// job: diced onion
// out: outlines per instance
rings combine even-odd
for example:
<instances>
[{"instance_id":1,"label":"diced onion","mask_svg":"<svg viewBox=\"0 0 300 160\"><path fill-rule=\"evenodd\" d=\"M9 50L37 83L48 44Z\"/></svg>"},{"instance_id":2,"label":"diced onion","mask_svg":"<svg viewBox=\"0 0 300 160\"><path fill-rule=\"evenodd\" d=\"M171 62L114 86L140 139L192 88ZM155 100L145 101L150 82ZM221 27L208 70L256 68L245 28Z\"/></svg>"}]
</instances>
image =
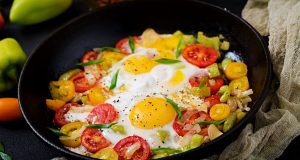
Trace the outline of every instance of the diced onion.
<instances>
[{"instance_id":1,"label":"diced onion","mask_svg":"<svg viewBox=\"0 0 300 160\"><path fill-rule=\"evenodd\" d=\"M134 153L141 147L141 143L139 142L137 142L135 143L127 148L127 149L124 156L126 159L131 159Z\"/></svg>"},{"instance_id":2,"label":"diced onion","mask_svg":"<svg viewBox=\"0 0 300 160\"><path fill-rule=\"evenodd\" d=\"M197 110L188 110L183 114L182 119L183 123L184 122L190 118L190 117L198 112Z\"/></svg>"}]
</instances>

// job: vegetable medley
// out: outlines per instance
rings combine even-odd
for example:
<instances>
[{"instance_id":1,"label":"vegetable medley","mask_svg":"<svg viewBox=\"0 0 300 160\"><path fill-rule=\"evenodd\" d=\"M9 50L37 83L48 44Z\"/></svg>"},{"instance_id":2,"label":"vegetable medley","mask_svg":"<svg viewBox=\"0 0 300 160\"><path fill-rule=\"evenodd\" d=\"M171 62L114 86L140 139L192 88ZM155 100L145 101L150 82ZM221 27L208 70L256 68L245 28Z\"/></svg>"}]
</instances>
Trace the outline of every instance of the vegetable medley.
<instances>
[{"instance_id":1,"label":"vegetable medley","mask_svg":"<svg viewBox=\"0 0 300 160\"><path fill-rule=\"evenodd\" d=\"M235 52L230 50L230 42L222 35L211 37L206 36L203 32L198 32L198 36L182 34L179 30L173 34L159 34L152 29L147 29L139 36L129 36L116 43L115 47L100 47L86 52L77 64L78 68L70 70L62 74L57 81L51 81L49 87L52 98L46 100L47 107L54 112L54 122L57 128L48 128L54 133L58 135L61 142L65 147L77 153L96 158L111 160L143 160L160 158L183 152L200 146L204 143L214 140L229 130L249 112L248 103L252 101L250 95L254 93L249 87L247 75L247 66Z\"/></svg>"}]
</instances>

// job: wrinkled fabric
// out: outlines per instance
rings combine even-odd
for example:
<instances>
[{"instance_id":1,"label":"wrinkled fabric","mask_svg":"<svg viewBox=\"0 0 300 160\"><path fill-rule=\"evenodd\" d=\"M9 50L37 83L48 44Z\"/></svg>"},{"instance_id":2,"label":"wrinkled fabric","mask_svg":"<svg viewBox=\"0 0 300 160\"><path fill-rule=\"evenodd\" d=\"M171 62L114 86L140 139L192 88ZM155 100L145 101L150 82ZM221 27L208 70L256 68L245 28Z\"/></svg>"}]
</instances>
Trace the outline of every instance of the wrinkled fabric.
<instances>
[{"instance_id":1,"label":"wrinkled fabric","mask_svg":"<svg viewBox=\"0 0 300 160\"><path fill-rule=\"evenodd\" d=\"M227 159L234 160L253 159L257 160L270 159L276 159L281 155L291 141L300 134L300 0L249 0L242 12L242 17L255 27L259 31L261 35L269 36L269 48L275 76L273 81L273 88L256 115L255 125L249 124L242 131L237 140L233 142L223 151L219 157L220 160ZM275 87L276 79L279 80L279 87Z\"/></svg>"}]
</instances>

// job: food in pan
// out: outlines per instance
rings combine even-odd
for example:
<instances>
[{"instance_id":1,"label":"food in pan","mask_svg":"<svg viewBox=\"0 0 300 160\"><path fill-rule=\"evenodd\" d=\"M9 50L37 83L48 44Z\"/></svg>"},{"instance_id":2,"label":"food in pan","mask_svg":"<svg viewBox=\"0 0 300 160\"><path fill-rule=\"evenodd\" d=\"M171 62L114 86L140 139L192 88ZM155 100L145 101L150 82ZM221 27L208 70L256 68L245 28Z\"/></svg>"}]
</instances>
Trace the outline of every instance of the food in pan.
<instances>
[{"instance_id":1,"label":"food in pan","mask_svg":"<svg viewBox=\"0 0 300 160\"><path fill-rule=\"evenodd\" d=\"M57 134L62 144L67 148L77 153L101 159L127 159L142 160L159 158L191 150L217 138L229 130L249 112L248 103L252 101L250 95L254 93L249 87L249 82L247 76L247 66L236 52L230 50L230 42L221 34L211 38L198 31L197 36L184 34L178 31L173 34L159 34L152 29L147 29L139 36L129 36L116 43L115 48L103 46L86 52L78 64L79 68L70 70L62 74L57 81L51 81L49 87L52 98L46 100L47 107L54 112L54 123L58 129L50 128L53 132Z\"/></svg>"}]
</instances>

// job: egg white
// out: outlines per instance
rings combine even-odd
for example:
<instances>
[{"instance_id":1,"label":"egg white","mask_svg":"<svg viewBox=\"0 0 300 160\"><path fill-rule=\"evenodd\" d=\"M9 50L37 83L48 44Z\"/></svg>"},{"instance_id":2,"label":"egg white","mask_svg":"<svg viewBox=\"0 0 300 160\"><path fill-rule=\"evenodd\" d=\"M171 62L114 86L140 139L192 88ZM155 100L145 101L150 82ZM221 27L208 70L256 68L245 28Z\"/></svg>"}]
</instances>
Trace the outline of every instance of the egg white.
<instances>
[{"instance_id":1,"label":"egg white","mask_svg":"<svg viewBox=\"0 0 300 160\"><path fill-rule=\"evenodd\" d=\"M208 71L206 69L202 69L187 62L183 57L179 56L180 63L172 64L159 64L153 67L151 71L147 73L137 74L127 73L123 66L123 65L126 60L132 56L140 55L144 55L150 58L156 57L159 53L156 49L150 48L136 47L136 53L129 55L117 63L112 66L107 75L103 77L99 83L103 86L109 88L114 74L119 70L116 86L113 90L113 95L106 100L105 102L113 105L118 113L119 116L116 122L120 125L123 125L126 131L125 136L110 129L102 129L103 136L111 141L113 145L122 139L132 135L137 135L143 137L149 144L151 148L166 147L179 148L180 146L178 142L179 137L172 127L172 122L162 127L150 129L144 129L138 128L132 125L129 118L130 111L135 104L144 99L150 97L159 97L163 98L165 96L173 98L175 102L179 104L180 107L188 107L187 103L192 103L194 98L192 96L184 102L182 102L183 96L186 96L184 90L189 84L189 77L196 75L208 75ZM84 109L80 110L75 107L77 109L71 109L65 116L66 120L71 122L78 121L86 122L86 119L92 108L92 106L86 105ZM170 81L177 71L181 71L185 78L179 83L175 85L170 85ZM167 141L163 143L158 139L157 130L165 130L169 132L169 137ZM193 103L202 104L202 100ZM200 109L206 110L204 109L206 108L200 105Z\"/></svg>"}]
</instances>

